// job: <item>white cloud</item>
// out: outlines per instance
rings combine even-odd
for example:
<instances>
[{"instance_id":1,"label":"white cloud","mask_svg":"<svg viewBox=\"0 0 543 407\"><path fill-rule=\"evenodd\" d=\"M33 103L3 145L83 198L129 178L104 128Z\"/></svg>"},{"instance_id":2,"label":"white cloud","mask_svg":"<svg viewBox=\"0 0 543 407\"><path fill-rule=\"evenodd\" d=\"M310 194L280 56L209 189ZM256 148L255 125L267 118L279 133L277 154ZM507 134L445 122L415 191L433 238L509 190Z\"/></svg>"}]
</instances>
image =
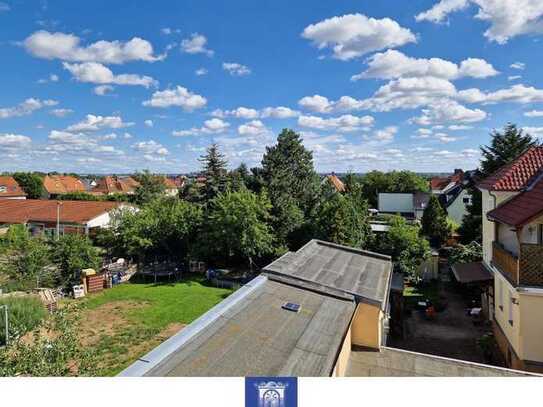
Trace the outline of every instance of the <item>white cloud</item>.
<instances>
[{"instance_id":1,"label":"white cloud","mask_svg":"<svg viewBox=\"0 0 543 407\"><path fill-rule=\"evenodd\" d=\"M5 12L10 11L10 7L9 4L8 4L4 2L0 2L0 12Z\"/></svg>"},{"instance_id":2,"label":"white cloud","mask_svg":"<svg viewBox=\"0 0 543 407\"><path fill-rule=\"evenodd\" d=\"M444 20L448 14L463 9L470 3L478 6L478 11L474 18L489 22L490 26L483 35L489 40L502 44L507 43L509 39L519 35L534 34L540 34L543 30L543 2L540 0L441 0L429 10L420 14L415 18L419 21L426 20L434 22L440 22Z\"/></svg>"},{"instance_id":3,"label":"white cloud","mask_svg":"<svg viewBox=\"0 0 543 407\"><path fill-rule=\"evenodd\" d=\"M367 61L368 69L362 73L352 76L351 80L355 81L360 79L369 78L390 79L402 77L434 77L446 79L457 79L463 77L485 78L499 74L491 64L482 59L474 58L469 58L464 60L458 65L452 62L439 58L429 58L431 59L409 57L401 52L394 50L387 50L386 52L373 54Z\"/></svg>"},{"instance_id":4,"label":"white cloud","mask_svg":"<svg viewBox=\"0 0 543 407\"><path fill-rule=\"evenodd\" d=\"M511 81L522 79L522 76L520 75L512 75L507 77L508 80Z\"/></svg>"},{"instance_id":5,"label":"white cloud","mask_svg":"<svg viewBox=\"0 0 543 407\"><path fill-rule=\"evenodd\" d=\"M256 109L244 107L239 107L232 110L224 110L218 109L214 110L211 114L216 117L223 118L228 117L232 117L246 119L254 119L259 117L259 113Z\"/></svg>"},{"instance_id":6,"label":"white cloud","mask_svg":"<svg viewBox=\"0 0 543 407\"><path fill-rule=\"evenodd\" d=\"M524 70L525 68L525 63L520 62L516 62L512 64L511 63L510 68L520 70Z\"/></svg>"},{"instance_id":7,"label":"white cloud","mask_svg":"<svg viewBox=\"0 0 543 407\"><path fill-rule=\"evenodd\" d=\"M398 131L398 127L394 126L388 126L383 129L375 130L374 135L375 139L381 141L389 141L393 140L395 135Z\"/></svg>"},{"instance_id":8,"label":"white cloud","mask_svg":"<svg viewBox=\"0 0 543 407\"><path fill-rule=\"evenodd\" d=\"M316 116L309 116L303 115L298 118L298 125L305 127L317 129L334 129L341 132L349 132L363 129L367 129L374 124L374 118L371 116L364 116L360 117L351 115L343 115L339 117L326 119Z\"/></svg>"},{"instance_id":9,"label":"white cloud","mask_svg":"<svg viewBox=\"0 0 543 407\"><path fill-rule=\"evenodd\" d=\"M113 91L114 89L114 87L109 85L99 85L94 88L94 92L96 95L103 96Z\"/></svg>"},{"instance_id":10,"label":"white cloud","mask_svg":"<svg viewBox=\"0 0 543 407\"><path fill-rule=\"evenodd\" d=\"M62 118L67 116L72 113L73 113L73 110L71 109L60 108L58 109L54 109L50 111L50 115L51 114L57 117Z\"/></svg>"},{"instance_id":11,"label":"white cloud","mask_svg":"<svg viewBox=\"0 0 543 407\"><path fill-rule=\"evenodd\" d=\"M221 133L225 131L229 128L230 124L216 117L205 121L204 122L203 126L199 128L195 127L187 130L174 130L171 135L181 137L186 136L190 136L202 134L214 134Z\"/></svg>"},{"instance_id":12,"label":"white cloud","mask_svg":"<svg viewBox=\"0 0 543 407\"><path fill-rule=\"evenodd\" d=\"M524 132L531 135L539 138L543 138L543 127L523 127Z\"/></svg>"},{"instance_id":13,"label":"white cloud","mask_svg":"<svg viewBox=\"0 0 543 407\"><path fill-rule=\"evenodd\" d=\"M209 71L205 68L200 68L195 71L195 75L200 76L206 75L208 72Z\"/></svg>"},{"instance_id":14,"label":"white cloud","mask_svg":"<svg viewBox=\"0 0 543 407\"><path fill-rule=\"evenodd\" d=\"M472 129L474 127L467 125L452 125L448 126L448 129L454 131L459 131Z\"/></svg>"},{"instance_id":15,"label":"white cloud","mask_svg":"<svg viewBox=\"0 0 543 407\"><path fill-rule=\"evenodd\" d=\"M230 75L235 76L245 76L251 74L251 69L244 65L237 63L232 63L224 62L222 65L223 70L227 71Z\"/></svg>"},{"instance_id":16,"label":"white cloud","mask_svg":"<svg viewBox=\"0 0 543 407\"><path fill-rule=\"evenodd\" d=\"M80 46L81 39L75 35L58 32L52 33L47 31L41 30L35 32L24 40L24 47L30 54L36 57L48 59L59 59L64 61L81 62L93 62L109 64L120 64L131 61L141 61L152 62L164 59L165 55L159 56L153 55L153 47L148 41L135 37L126 42L116 41L107 41L101 40L86 46Z\"/></svg>"},{"instance_id":17,"label":"white cloud","mask_svg":"<svg viewBox=\"0 0 543 407\"><path fill-rule=\"evenodd\" d=\"M329 113L332 109L333 106L329 99L323 96L315 94L317 95L303 97L303 98L298 101L298 105L303 108L310 111L321 113Z\"/></svg>"},{"instance_id":18,"label":"white cloud","mask_svg":"<svg viewBox=\"0 0 543 407\"><path fill-rule=\"evenodd\" d=\"M395 48L411 42L416 42L416 37L409 29L401 27L397 22L389 18L377 19L360 14L349 14L333 17L307 26L301 34L303 38L310 40L320 49L331 47L335 58L342 60L348 60L375 51L386 48Z\"/></svg>"},{"instance_id":19,"label":"white cloud","mask_svg":"<svg viewBox=\"0 0 543 407\"><path fill-rule=\"evenodd\" d=\"M259 120L253 120L249 122L239 126L238 129L238 134L242 136L255 136L264 135L270 132L268 128Z\"/></svg>"},{"instance_id":20,"label":"white cloud","mask_svg":"<svg viewBox=\"0 0 543 407\"><path fill-rule=\"evenodd\" d=\"M0 119L4 119L14 117L19 117L32 114L35 111L43 108L57 105L59 103L57 101L48 99L47 100L43 100L35 98L29 98L17 105L12 107L0 108Z\"/></svg>"},{"instance_id":21,"label":"white cloud","mask_svg":"<svg viewBox=\"0 0 543 407\"><path fill-rule=\"evenodd\" d=\"M208 56L212 56L215 52L206 48L207 38L203 35L197 33L193 33L190 38L182 40L181 44L181 48L182 52L190 54L195 54L202 53Z\"/></svg>"},{"instance_id":22,"label":"white cloud","mask_svg":"<svg viewBox=\"0 0 543 407\"><path fill-rule=\"evenodd\" d=\"M528 87L522 84L518 84L505 89L500 89L493 92L484 92L476 88L471 88L458 92L458 98L468 103L474 103L493 104L503 102L511 102L525 104L530 103L543 102L543 90L532 87Z\"/></svg>"},{"instance_id":23,"label":"white cloud","mask_svg":"<svg viewBox=\"0 0 543 407\"><path fill-rule=\"evenodd\" d=\"M261 117L265 118L269 117L273 118L282 119L296 117L300 114L296 111L287 107L281 106L276 107L267 107L261 110Z\"/></svg>"},{"instance_id":24,"label":"white cloud","mask_svg":"<svg viewBox=\"0 0 543 407\"><path fill-rule=\"evenodd\" d=\"M152 128L154 125L153 121L149 119L148 119L144 121L144 125L147 127Z\"/></svg>"},{"instance_id":25,"label":"white cloud","mask_svg":"<svg viewBox=\"0 0 543 407\"><path fill-rule=\"evenodd\" d=\"M454 122L457 123L470 123L484 120L487 116L486 112L479 109L470 109L452 100L441 100L434 103L428 108L422 110L422 115L411 119L411 122L420 125L426 126L434 124Z\"/></svg>"},{"instance_id":26,"label":"white cloud","mask_svg":"<svg viewBox=\"0 0 543 407\"><path fill-rule=\"evenodd\" d=\"M462 154L467 157L472 157L477 156L480 152L480 151L473 149L465 149L461 151Z\"/></svg>"},{"instance_id":27,"label":"white cloud","mask_svg":"<svg viewBox=\"0 0 543 407\"><path fill-rule=\"evenodd\" d=\"M104 129L116 129L129 127L135 124L131 122L124 122L120 116L99 116L88 114L84 120L70 126L66 130L69 132L81 132L96 131Z\"/></svg>"},{"instance_id":28,"label":"white cloud","mask_svg":"<svg viewBox=\"0 0 543 407\"><path fill-rule=\"evenodd\" d=\"M63 67L71 73L77 81L86 83L101 84L131 85L142 86L146 88L153 86L158 86L158 82L149 76L142 76L134 74L126 74L114 75L112 71L107 67L99 63L91 62L87 62L79 64L72 64L64 62Z\"/></svg>"},{"instance_id":29,"label":"white cloud","mask_svg":"<svg viewBox=\"0 0 543 407\"><path fill-rule=\"evenodd\" d=\"M532 111L524 112L524 116L529 117L543 117L543 111L533 110Z\"/></svg>"},{"instance_id":30,"label":"white cloud","mask_svg":"<svg viewBox=\"0 0 543 407\"><path fill-rule=\"evenodd\" d=\"M59 80L59 76L55 74L50 74L48 78L38 80L37 82L40 84L43 84L51 82L58 82Z\"/></svg>"},{"instance_id":31,"label":"white cloud","mask_svg":"<svg viewBox=\"0 0 543 407\"><path fill-rule=\"evenodd\" d=\"M151 156L155 155L162 156L168 155L169 151L161 144L153 140L148 140L150 141L139 142L132 145L132 148L147 155Z\"/></svg>"},{"instance_id":32,"label":"white cloud","mask_svg":"<svg viewBox=\"0 0 543 407\"><path fill-rule=\"evenodd\" d=\"M447 15L453 12L461 10L467 7L469 3L469 0L441 0L430 9L417 15L415 18L418 22L426 20L431 22L438 23L443 22Z\"/></svg>"},{"instance_id":33,"label":"white cloud","mask_svg":"<svg viewBox=\"0 0 543 407\"><path fill-rule=\"evenodd\" d=\"M0 150L9 150L9 151L26 148L30 145L32 141L31 138L23 135L4 133L0 133Z\"/></svg>"},{"instance_id":34,"label":"white cloud","mask_svg":"<svg viewBox=\"0 0 543 407\"><path fill-rule=\"evenodd\" d=\"M159 91L154 92L151 99L143 102L143 106L146 106L160 108L165 108L173 106L177 106L186 111L192 111L196 109L199 109L205 106L207 102L206 98L200 95L190 92L188 89L178 85L176 88Z\"/></svg>"}]
</instances>

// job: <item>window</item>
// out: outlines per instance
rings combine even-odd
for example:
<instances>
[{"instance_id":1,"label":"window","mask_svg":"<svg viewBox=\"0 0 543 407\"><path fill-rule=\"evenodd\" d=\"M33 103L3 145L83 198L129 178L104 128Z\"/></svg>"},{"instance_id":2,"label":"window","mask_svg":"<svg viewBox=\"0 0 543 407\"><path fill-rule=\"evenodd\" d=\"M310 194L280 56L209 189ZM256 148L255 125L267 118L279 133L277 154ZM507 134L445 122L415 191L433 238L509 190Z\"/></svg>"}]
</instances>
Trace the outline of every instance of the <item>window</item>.
<instances>
[{"instance_id":1,"label":"window","mask_svg":"<svg viewBox=\"0 0 543 407\"><path fill-rule=\"evenodd\" d=\"M469 204L467 205L471 204L471 198L469 197L463 197L463 203L465 204Z\"/></svg>"},{"instance_id":2,"label":"window","mask_svg":"<svg viewBox=\"0 0 543 407\"><path fill-rule=\"evenodd\" d=\"M0 187L0 193L3 193L7 191L7 187L2 185Z\"/></svg>"}]
</instances>

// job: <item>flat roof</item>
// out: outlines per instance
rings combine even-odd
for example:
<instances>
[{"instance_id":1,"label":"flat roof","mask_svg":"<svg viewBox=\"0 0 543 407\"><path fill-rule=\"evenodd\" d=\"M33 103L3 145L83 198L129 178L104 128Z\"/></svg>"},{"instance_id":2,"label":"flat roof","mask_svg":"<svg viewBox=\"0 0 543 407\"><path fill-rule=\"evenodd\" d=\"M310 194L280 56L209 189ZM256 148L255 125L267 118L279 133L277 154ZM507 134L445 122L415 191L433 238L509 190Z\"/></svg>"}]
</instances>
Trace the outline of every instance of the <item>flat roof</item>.
<instances>
[{"instance_id":1,"label":"flat roof","mask_svg":"<svg viewBox=\"0 0 543 407\"><path fill-rule=\"evenodd\" d=\"M158 355L146 355L137 362L140 366L150 361L153 366L141 375L146 376L329 376L332 370L355 309L355 303L270 280L261 275L251 287L245 286L236 292L239 298L220 311L221 303L214 308L215 318L204 318L205 324L190 337L186 338L184 343L157 363L151 361ZM297 313L282 308L288 302L299 304L301 308ZM131 371L128 369L120 375L130 376L137 371L137 367ZM238 293L245 289L247 293Z\"/></svg>"},{"instance_id":2,"label":"flat roof","mask_svg":"<svg viewBox=\"0 0 543 407\"><path fill-rule=\"evenodd\" d=\"M389 256L317 240L312 240L296 252L289 252L263 269L263 271L271 275L286 278L294 284L308 283L320 288L330 294L334 291L353 296L360 300L384 307L387 300L392 270L392 264Z\"/></svg>"},{"instance_id":3,"label":"flat roof","mask_svg":"<svg viewBox=\"0 0 543 407\"><path fill-rule=\"evenodd\" d=\"M492 275L481 262L471 262L469 263L456 263L451 266L454 275L457 281L461 283L484 282L494 280Z\"/></svg>"}]
</instances>

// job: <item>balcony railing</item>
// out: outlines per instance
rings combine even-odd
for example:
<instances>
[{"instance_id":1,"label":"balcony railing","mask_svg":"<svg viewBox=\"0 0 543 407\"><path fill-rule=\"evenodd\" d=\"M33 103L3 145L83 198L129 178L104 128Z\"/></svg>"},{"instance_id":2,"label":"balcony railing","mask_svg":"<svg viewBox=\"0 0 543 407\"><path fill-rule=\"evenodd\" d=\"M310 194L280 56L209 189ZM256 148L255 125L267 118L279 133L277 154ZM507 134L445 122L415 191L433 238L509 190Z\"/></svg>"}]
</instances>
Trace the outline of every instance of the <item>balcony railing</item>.
<instances>
[{"instance_id":1,"label":"balcony railing","mask_svg":"<svg viewBox=\"0 0 543 407\"><path fill-rule=\"evenodd\" d=\"M493 252L492 263L499 269L512 284L518 285L519 269L519 262L518 257L515 256L507 250L498 242L493 242Z\"/></svg>"},{"instance_id":2,"label":"balcony railing","mask_svg":"<svg viewBox=\"0 0 543 407\"><path fill-rule=\"evenodd\" d=\"M517 257L507 250L498 242L493 242L493 255L492 262L513 285L532 286L543 287L543 245L522 243L520 246L520 255Z\"/></svg>"}]
</instances>

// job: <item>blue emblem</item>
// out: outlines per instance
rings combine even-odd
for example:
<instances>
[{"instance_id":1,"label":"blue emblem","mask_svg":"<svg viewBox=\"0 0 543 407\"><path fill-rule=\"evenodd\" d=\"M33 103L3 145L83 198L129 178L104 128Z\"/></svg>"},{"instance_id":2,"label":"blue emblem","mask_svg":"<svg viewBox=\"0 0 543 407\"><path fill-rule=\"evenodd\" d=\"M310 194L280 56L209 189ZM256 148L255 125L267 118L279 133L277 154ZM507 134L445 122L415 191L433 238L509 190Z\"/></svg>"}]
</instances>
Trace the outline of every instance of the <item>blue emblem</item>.
<instances>
[{"instance_id":1,"label":"blue emblem","mask_svg":"<svg viewBox=\"0 0 543 407\"><path fill-rule=\"evenodd\" d=\"M297 378L293 377L247 377L245 380L245 407L297 407Z\"/></svg>"}]
</instances>

